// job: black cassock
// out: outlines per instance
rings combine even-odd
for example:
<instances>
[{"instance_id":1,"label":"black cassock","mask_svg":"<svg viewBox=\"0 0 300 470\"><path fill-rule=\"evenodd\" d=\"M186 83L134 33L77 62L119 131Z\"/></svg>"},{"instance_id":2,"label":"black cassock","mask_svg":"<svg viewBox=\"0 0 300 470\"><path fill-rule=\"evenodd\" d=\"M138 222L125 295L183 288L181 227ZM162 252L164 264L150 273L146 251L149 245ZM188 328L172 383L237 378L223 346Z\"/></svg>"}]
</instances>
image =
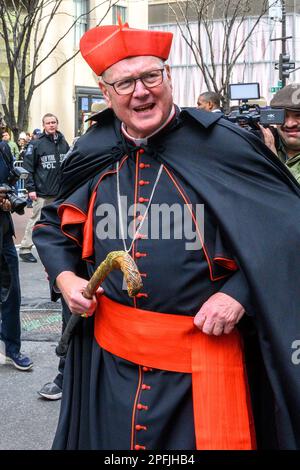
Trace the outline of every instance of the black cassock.
<instances>
[{"instance_id":1,"label":"black cassock","mask_svg":"<svg viewBox=\"0 0 300 470\"><path fill-rule=\"evenodd\" d=\"M150 210L140 233L149 235L135 240L133 254L143 277L144 287L135 304L139 309L194 316L204 301L217 291L226 292L244 305L248 313L238 326L243 333L258 443L263 448L296 449L300 447L300 377L294 349L300 333L300 290L298 276L300 257L298 246L300 238L300 191L298 185L286 169L258 139L214 114L188 109L177 113L171 124L150 139L142 149L125 140L120 131L120 124L109 110L101 114L98 122L76 143L73 153L63 167L61 195L57 202L43 210L41 222L34 230L34 240L52 283L61 271L70 270L88 277L110 251L124 249L120 233L118 210L110 213L111 206L117 208L116 160L120 162L120 193L132 209L126 224L131 223L139 210L141 215L147 206L160 165L164 166L150 206L166 204L176 209L170 216L170 237L164 238L159 227L156 238L151 233L153 214ZM93 318L82 321L70 346L65 367L63 398L59 423L54 443L54 449L128 449L140 444L147 449L195 449L191 392L191 379L189 375L158 370L149 371L102 350L93 338ZM184 218L179 210L187 201L194 210L204 207L199 217L204 236L204 245L191 249L190 231L184 231ZM107 296L126 305L134 305L122 288L122 274L113 272L102 285ZM56 210L63 202L63 207L77 208L82 217L75 226L67 218L62 232ZM82 242L82 226L89 211L94 227ZM117 231L105 239L106 221ZM135 409L136 396L140 402L147 405L147 411ZM97 187L93 208L89 207L90 196ZM82 243L87 264L82 261ZM176 231L181 224L183 238Z\"/></svg>"}]
</instances>

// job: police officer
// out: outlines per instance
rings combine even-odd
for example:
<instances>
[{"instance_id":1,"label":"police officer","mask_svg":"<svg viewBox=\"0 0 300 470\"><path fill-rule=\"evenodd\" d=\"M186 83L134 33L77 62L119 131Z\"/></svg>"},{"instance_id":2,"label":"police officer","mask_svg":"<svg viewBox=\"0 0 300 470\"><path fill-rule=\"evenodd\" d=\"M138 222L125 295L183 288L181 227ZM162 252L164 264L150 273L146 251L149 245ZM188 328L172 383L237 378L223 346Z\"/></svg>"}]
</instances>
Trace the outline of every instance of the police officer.
<instances>
[{"instance_id":1,"label":"police officer","mask_svg":"<svg viewBox=\"0 0 300 470\"><path fill-rule=\"evenodd\" d=\"M29 144L24 157L24 168L29 171L29 176L26 183L26 188L29 194L29 198L33 201L32 206L33 211L30 219L27 224L24 236L21 242L19 254L20 259L25 262L38 262L31 252L33 244L32 239L32 230L34 225L40 217L41 210L44 206L53 201L58 192L59 184L59 179L58 177L61 163L69 149L69 146L62 133L58 131L58 118L49 112L43 116L42 120L44 131L40 137Z\"/></svg>"}]
</instances>

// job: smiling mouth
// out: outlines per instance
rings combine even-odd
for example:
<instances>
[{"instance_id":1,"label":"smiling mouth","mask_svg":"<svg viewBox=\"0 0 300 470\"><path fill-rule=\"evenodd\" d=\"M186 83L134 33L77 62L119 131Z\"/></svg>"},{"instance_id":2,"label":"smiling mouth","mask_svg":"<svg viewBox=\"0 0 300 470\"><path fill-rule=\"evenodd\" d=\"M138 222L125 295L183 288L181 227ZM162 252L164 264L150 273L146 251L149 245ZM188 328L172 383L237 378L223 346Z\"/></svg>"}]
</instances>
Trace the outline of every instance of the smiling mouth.
<instances>
[{"instance_id":1,"label":"smiling mouth","mask_svg":"<svg viewBox=\"0 0 300 470\"><path fill-rule=\"evenodd\" d=\"M135 112L142 112L149 111L153 109L155 105L154 103L151 103L146 105L140 106L133 108Z\"/></svg>"},{"instance_id":2,"label":"smiling mouth","mask_svg":"<svg viewBox=\"0 0 300 470\"><path fill-rule=\"evenodd\" d=\"M300 131L295 131L291 132L285 132L286 136L289 137L296 137L298 138L300 134Z\"/></svg>"}]
</instances>

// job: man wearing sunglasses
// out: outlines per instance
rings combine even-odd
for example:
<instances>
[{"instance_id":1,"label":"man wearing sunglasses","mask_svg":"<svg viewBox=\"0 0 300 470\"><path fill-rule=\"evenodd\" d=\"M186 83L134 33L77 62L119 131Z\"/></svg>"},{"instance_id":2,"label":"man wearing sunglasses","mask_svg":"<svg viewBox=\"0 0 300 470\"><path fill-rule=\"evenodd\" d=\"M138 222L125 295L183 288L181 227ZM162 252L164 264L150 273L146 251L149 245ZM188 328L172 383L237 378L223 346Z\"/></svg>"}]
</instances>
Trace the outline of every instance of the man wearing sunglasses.
<instances>
[{"instance_id":1,"label":"man wearing sunglasses","mask_svg":"<svg viewBox=\"0 0 300 470\"><path fill-rule=\"evenodd\" d=\"M88 31L81 40L81 53L93 71L100 77L100 86L109 108L92 119L97 121L77 142L62 169L61 192L57 201L43 210L41 222L35 227L34 240L50 278L54 300L61 293L73 314L84 317L71 340L66 360L61 413L53 449L155 450L188 449L255 449L257 440L260 447L297 448L300 444L300 414L299 371L290 356L299 324L299 284L295 270L300 266L300 250L289 252L295 245L287 240L300 240L300 190L282 164L259 140L216 115L195 109L181 109L173 103L170 69L165 63L170 51L172 34L160 31L142 31L121 24L117 26L101 26ZM92 274L109 253L120 250L128 252L137 264L144 286L133 299L128 297L119 271L111 272L91 300L81 295ZM261 433L261 425L266 423L269 428ZM260 337L261 351L257 345L257 331Z\"/></svg>"}]
</instances>

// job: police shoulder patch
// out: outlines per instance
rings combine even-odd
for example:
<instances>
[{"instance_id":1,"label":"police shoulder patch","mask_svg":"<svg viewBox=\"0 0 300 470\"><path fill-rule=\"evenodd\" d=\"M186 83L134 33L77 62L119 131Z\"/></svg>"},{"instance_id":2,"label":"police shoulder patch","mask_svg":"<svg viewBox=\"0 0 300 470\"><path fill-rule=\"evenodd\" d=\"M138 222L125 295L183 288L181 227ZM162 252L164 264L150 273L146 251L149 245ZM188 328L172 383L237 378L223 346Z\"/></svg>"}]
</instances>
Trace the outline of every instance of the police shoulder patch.
<instances>
[{"instance_id":1,"label":"police shoulder patch","mask_svg":"<svg viewBox=\"0 0 300 470\"><path fill-rule=\"evenodd\" d=\"M26 150L25 155L25 156L27 155L31 155L33 152L33 145L31 144L29 144Z\"/></svg>"}]
</instances>

